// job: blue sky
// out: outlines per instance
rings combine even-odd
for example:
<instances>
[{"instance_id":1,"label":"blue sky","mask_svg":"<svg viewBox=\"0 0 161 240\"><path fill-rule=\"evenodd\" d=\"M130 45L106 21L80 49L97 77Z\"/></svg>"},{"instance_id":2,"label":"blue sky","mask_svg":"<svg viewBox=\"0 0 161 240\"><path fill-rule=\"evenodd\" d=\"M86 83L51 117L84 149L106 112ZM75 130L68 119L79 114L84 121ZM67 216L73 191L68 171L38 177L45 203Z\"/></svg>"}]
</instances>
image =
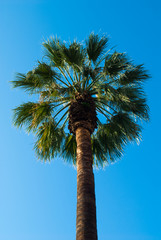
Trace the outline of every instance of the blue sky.
<instances>
[{"instance_id":1,"label":"blue sky","mask_svg":"<svg viewBox=\"0 0 161 240\"><path fill-rule=\"evenodd\" d=\"M0 150L1 154L0 165L0 240L70 240L75 239L76 201L76 170L70 165L63 162L61 158L46 164L38 161L33 151L34 137L16 129L12 125L12 108L30 99L21 90L13 90L9 83L14 77L15 72L25 73L33 68L38 60L42 58L42 42L51 36L58 36L67 41L75 38L81 41L87 37L91 31L98 33L106 33L110 38L111 46L116 46L117 51L126 52L137 64L144 63L152 77L146 84L145 89L151 111L151 119L149 123L143 124L143 139L139 146L135 144L128 145L122 160L102 170L95 170L98 234L98 239L105 240L161 240L161 177L160 172L161 168L160 155L161 143L160 139L161 133L161 82L160 78L161 36L161 5L160 1L140 0L133 1L123 0L115 0L111 1L105 0L60 1L30 0L26 1L14 0L0 0L0 103L1 108L0 129Z\"/></svg>"}]
</instances>

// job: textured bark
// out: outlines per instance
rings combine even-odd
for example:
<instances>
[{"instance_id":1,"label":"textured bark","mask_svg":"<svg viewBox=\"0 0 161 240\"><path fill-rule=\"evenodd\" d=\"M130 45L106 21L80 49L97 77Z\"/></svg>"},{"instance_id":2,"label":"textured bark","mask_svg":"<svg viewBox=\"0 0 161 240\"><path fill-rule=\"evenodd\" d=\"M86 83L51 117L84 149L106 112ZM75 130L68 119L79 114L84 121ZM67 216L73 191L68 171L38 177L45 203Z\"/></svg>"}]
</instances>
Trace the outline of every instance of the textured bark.
<instances>
[{"instance_id":1,"label":"textured bark","mask_svg":"<svg viewBox=\"0 0 161 240\"><path fill-rule=\"evenodd\" d=\"M87 129L90 131L91 135L97 127L97 123L96 108L95 103L93 99L88 93L84 92L83 94L79 93L75 94L75 99L72 100L70 105L69 112L69 125L68 127L71 133L75 134L75 132L78 127L82 127Z\"/></svg>"},{"instance_id":2,"label":"textured bark","mask_svg":"<svg viewBox=\"0 0 161 240\"><path fill-rule=\"evenodd\" d=\"M92 164L93 160L92 157L91 138L90 131L82 127L78 127L76 130L77 154L77 209L76 232L76 240L97 240L96 213L95 194L94 177Z\"/></svg>"}]
</instances>

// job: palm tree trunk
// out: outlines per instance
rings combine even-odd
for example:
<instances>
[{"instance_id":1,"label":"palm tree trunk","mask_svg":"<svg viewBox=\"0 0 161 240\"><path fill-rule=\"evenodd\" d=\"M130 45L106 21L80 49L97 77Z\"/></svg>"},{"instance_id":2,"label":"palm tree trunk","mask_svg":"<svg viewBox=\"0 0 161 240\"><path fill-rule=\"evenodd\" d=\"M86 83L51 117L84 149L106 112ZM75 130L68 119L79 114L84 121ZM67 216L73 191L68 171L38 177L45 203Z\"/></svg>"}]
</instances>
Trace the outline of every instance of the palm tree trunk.
<instances>
[{"instance_id":1,"label":"palm tree trunk","mask_svg":"<svg viewBox=\"0 0 161 240\"><path fill-rule=\"evenodd\" d=\"M82 127L78 127L76 131L77 153L77 208L76 231L76 240L97 240L97 236L96 215L95 193L94 178L94 177L92 165L93 159L92 157L91 138L90 132L86 129Z\"/></svg>"}]
</instances>

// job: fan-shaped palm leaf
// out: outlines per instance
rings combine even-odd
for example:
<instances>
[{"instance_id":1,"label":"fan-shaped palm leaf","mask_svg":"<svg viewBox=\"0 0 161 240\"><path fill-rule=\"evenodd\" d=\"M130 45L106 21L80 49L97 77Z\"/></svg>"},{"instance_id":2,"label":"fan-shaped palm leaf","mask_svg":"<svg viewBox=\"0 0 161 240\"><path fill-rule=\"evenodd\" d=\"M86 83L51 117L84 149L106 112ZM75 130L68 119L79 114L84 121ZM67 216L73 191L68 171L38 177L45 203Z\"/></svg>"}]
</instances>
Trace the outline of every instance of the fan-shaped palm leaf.
<instances>
[{"instance_id":1,"label":"fan-shaped palm leaf","mask_svg":"<svg viewBox=\"0 0 161 240\"><path fill-rule=\"evenodd\" d=\"M100 38L98 34L91 33L88 40L86 42L86 49L88 56L89 60L91 60L95 63L96 62L98 58L100 58L105 51L107 46L108 38L104 36Z\"/></svg>"}]
</instances>

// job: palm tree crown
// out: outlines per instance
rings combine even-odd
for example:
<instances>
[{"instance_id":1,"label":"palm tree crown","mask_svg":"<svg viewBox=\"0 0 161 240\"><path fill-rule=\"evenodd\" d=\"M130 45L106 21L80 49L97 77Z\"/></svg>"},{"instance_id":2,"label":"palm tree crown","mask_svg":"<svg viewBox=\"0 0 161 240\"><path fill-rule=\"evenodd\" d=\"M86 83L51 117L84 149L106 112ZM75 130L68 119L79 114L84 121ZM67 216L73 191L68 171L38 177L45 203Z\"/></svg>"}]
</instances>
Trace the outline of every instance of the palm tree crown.
<instances>
[{"instance_id":1,"label":"palm tree crown","mask_svg":"<svg viewBox=\"0 0 161 240\"><path fill-rule=\"evenodd\" d=\"M38 100L35 102L28 102L21 105L14 109L14 124L19 127L25 126L28 132L33 131L36 135L37 139L35 145L35 149L38 157L45 160L49 160L59 154L66 159L72 160L75 165L76 161L76 143L75 132L77 128L81 126L89 130L91 134L93 161L93 165L103 165L120 157L126 144L130 141L139 140L141 131L140 120L148 120L148 108L143 88L144 81L149 77L142 65L136 65L129 59L125 53L114 52L107 50L108 40L107 36L102 36L92 33L86 41L81 43L75 41L68 43L62 42L56 38L52 38L43 44L45 51L45 61L39 62L34 69L26 74L17 74L16 80L12 82L13 86L22 88L30 94L35 94Z\"/></svg>"}]
</instances>

